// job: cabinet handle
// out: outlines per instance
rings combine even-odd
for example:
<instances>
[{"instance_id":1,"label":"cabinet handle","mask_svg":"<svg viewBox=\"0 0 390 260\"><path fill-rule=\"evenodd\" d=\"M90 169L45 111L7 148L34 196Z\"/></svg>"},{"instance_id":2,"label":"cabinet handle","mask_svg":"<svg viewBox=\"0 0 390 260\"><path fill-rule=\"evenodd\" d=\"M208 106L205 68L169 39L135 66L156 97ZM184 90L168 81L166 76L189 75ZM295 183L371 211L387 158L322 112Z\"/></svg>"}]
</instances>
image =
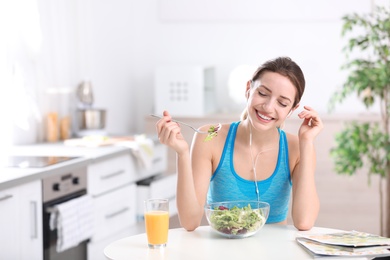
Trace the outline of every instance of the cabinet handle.
<instances>
[{"instance_id":1,"label":"cabinet handle","mask_svg":"<svg viewBox=\"0 0 390 260\"><path fill-rule=\"evenodd\" d=\"M8 199L13 197L13 195L4 195L4 196L0 198L0 201Z\"/></svg>"},{"instance_id":2,"label":"cabinet handle","mask_svg":"<svg viewBox=\"0 0 390 260\"><path fill-rule=\"evenodd\" d=\"M129 209L130 208L126 207L122 209L107 215L106 214L106 219L112 218L120 214L122 214L128 211Z\"/></svg>"},{"instance_id":3,"label":"cabinet handle","mask_svg":"<svg viewBox=\"0 0 390 260\"><path fill-rule=\"evenodd\" d=\"M101 178L102 180L114 177L121 174L125 173L125 170L120 170L106 175L102 175Z\"/></svg>"},{"instance_id":4,"label":"cabinet handle","mask_svg":"<svg viewBox=\"0 0 390 260\"><path fill-rule=\"evenodd\" d=\"M33 201L30 201L30 212L31 218L30 216L31 222L30 224L31 228L31 239L35 239L38 238L37 225L37 202Z\"/></svg>"}]
</instances>

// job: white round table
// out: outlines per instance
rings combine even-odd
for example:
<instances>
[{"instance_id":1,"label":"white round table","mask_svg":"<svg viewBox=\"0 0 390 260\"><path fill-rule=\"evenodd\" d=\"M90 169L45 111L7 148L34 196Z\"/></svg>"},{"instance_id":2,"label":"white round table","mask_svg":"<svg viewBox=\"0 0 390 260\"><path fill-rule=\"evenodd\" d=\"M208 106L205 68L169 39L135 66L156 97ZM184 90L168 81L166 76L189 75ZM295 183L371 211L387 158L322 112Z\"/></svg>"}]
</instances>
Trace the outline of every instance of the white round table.
<instances>
[{"instance_id":1,"label":"white round table","mask_svg":"<svg viewBox=\"0 0 390 260\"><path fill-rule=\"evenodd\" d=\"M286 225L275 225L267 224L254 236L242 239L231 239L225 238L213 232L209 226L200 226L194 232L189 232L182 228L174 229L169 230L167 247L162 249L149 249L147 245L147 238L145 233L124 238L116 241L107 246L104 250L105 256L109 259L117 260L150 259L188 260L195 259L209 259L213 260L220 259L235 259L239 260L258 259L279 259L283 260L290 259L298 260L309 259L313 259L313 256L309 253L294 240L300 234L310 234L325 233L339 231L334 229L315 227L308 231L299 231L292 226Z\"/></svg>"}]
</instances>

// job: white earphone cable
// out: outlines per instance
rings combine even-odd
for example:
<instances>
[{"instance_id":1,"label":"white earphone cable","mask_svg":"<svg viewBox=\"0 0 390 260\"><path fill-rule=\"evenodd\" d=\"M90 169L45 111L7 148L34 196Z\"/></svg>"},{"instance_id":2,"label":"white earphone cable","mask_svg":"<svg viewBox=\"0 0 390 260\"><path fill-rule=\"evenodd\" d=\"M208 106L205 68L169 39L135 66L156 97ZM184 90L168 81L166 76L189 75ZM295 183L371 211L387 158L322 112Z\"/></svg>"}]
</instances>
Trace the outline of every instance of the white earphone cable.
<instances>
[{"instance_id":1,"label":"white earphone cable","mask_svg":"<svg viewBox=\"0 0 390 260\"><path fill-rule=\"evenodd\" d=\"M260 196L258 186L257 180L256 165L258 157L260 153L259 151L254 161L252 149L252 127L250 124L250 143L249 141L250 147L250 151L252 163L252 166L254 174L255 191L257 196L257 200L260 201Z\"/></svg>"}]
</instances>

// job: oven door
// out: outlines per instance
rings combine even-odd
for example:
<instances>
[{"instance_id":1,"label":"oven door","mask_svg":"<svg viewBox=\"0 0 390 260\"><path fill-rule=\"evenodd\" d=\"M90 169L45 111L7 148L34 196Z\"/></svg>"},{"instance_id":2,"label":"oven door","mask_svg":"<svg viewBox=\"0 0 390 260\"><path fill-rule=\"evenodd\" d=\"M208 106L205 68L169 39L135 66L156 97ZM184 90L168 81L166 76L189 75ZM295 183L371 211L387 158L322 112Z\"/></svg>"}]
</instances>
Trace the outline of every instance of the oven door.
<instances>
[{"instance_id":1,"label":"oven door","mask_svg":"<svg viewBox=\"0 0 390 260\"><path fill-rule=\"evenodd\" d=\"M77 246L66 250L62 252L57 252L56 248L57 242L57 230L50 230L50 211L49 209L56 205L84 195L86 194L86 190L82 190L60 198L47 202L43 204L43 234L44 256L44 260L83 260L87 259L87 244L88 240L81 243Z\"/></svg>"}]
</instances>

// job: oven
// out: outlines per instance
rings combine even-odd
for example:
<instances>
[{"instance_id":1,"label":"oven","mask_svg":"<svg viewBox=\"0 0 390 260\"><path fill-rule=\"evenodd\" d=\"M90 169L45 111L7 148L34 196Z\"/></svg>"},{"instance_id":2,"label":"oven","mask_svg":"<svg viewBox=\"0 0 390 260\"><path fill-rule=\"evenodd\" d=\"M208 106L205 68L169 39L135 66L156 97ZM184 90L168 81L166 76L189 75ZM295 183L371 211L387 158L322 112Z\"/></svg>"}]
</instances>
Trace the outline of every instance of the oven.
<instances>
[{"instance_id":1,"label":"oven","mask_svg":"<svg viewBox=\"0 0 390 260\"><path fill-rule=\"evenodd\" d=\"M87 194L87 169L83 167L61 174L57 174L47 177L42 180L43 198L43 242L44 260L83 260L87 259L87 244L88 240L82 242L75 246L60 252L57 252L57 244L58 236L57 229L50 226L51 217L51 213L55 210L55 206L69 201Z\"/></svg>"}]
</instances>

